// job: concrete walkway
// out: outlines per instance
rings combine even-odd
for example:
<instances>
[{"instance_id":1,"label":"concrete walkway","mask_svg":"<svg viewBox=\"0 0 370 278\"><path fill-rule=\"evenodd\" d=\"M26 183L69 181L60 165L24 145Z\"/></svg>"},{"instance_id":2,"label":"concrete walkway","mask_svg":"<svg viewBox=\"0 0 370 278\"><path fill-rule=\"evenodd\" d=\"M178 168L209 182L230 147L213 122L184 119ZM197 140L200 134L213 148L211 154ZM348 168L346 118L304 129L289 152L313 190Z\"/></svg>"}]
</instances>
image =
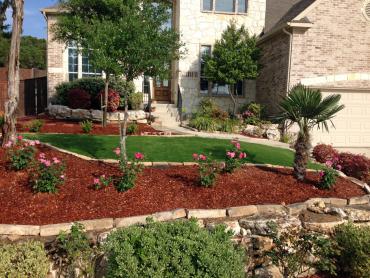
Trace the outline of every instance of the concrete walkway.
<instances>
[{"instance_id":1,"label":"concrete walkway","mask_svg":"<svg viewBox=\"0 0 370 278\"><path fill-rule=\"evenodd\" d=\"M194 136L205 138L220 139L233 139L238 138L242 142L252 143L264 145L286 149L290 149L289 145L281 142L264 139L247 137L239 134L218 133L200 132L195 131L179 126L170 126L172 127L158 126L154 124L153 125L154 128L163 131L168 131L179 134L183 135Z\"/></svg>"}]
</instances>

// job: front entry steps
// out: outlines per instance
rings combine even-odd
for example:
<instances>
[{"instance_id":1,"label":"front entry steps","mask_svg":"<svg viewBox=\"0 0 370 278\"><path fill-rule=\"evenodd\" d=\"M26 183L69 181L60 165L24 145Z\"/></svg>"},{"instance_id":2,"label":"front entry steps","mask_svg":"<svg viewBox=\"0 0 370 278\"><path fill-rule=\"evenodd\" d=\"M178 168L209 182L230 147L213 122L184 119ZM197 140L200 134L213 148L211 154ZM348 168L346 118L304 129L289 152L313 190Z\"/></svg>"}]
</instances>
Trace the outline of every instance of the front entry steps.
<instances>
[{"instance_id":1,"label":"front entry steps","mask_svg":"<svg viewBox=\"0 0 370 278\"><path fill-rule=\"evenodd\" d=\"M154 124L161 127L178 127L180 124L180 114L176 105L175 104L165 103L153 103L152 105L154 112L152 112L152 116L154 117Z\"/></svg>"}]
</instances>

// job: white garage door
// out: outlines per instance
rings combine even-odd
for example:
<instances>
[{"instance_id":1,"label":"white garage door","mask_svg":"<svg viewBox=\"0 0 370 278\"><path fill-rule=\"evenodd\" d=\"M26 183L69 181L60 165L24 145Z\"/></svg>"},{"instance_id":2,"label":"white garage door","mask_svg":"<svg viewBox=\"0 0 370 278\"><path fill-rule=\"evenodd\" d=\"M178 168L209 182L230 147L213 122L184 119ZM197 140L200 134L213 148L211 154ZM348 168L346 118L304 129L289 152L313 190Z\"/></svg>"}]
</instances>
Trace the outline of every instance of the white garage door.
<instances>
[{"instance_id":1,"label":"white garage door","mask_svg":"<svg viewBox=\"0 0 370 278\"><path fill-rule=\"evenodd\" d=\"M320 143L332 144L336 147L370 147L370 91L337 91L327 92L323 91L323 95L325 96L336 93L342 96L341 101L346 107L334 119L335 128L330 128L329 134L328 132L320 130L315 130L313 133L313 140L315 144Z\"/></svg>"}]
</instances>

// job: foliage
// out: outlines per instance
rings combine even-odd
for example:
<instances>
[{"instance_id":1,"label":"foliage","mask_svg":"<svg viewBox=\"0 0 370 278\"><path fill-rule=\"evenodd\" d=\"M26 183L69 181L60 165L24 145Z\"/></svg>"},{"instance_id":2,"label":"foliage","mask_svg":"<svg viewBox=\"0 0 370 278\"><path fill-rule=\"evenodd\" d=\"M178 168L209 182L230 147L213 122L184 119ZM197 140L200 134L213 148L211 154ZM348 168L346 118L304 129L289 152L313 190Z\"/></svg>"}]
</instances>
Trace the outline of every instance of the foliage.
<instances>
[{"instance_id":1,"label":"foliage","mask_svg":"<svg viewBox=\"0 0 370 278\"><path fill-rule=\"evenodd\" d=\"M93 122L89 120L84 120L86 121L83 121L80 125L83 132L88 134L93 130L94 126Z\"/></svg>"},{"instance_id":2,"label":"foliage","mask_svg":"<svg viewBox=\"0 0 370 278\"><path fill-rule=\"evenodd\" d=\"M137 124L138 123L130 123L127 128L127 134L132 135L136 134L139 130L139 128Z\"/></svg>"},{"instance_id":3,"label":"foliage","mask_svg":"<svg viewBox=\"0 0 370 278\"><path fill-rule=\"evenodd\" d=\"M322 93L318 90L311 89L301 84L298 84L292 88L288 95L284 98L280 104L280 107L282 111L275 119L285 124L297 123L299 130L298 137L294 147L295 149L294 176L299 180L303 180L305 177L307 166L309 160L311 144L310 135L311 130L315 127L321 128L327 131L329 130L328 122L332 122L332 120L338 112L345 108L344 106L339 104L341 96L337 94L323 98Z\"/></svg>"},{"instance_id":4,"label":"foliage","mask_svg":"<svg viewBox=\"0 0 370 278\"><path fill-rule=\"evenodd\" d=\"M35 155L36 149L33 147L38 144L39 144L39 141L24 141L22 136L18 136L16 141L10 141L5 144L5 148L7 149L6 155L7 154L8 161L10 162L11 168L18 171L26 169L30 164L33 160Z\"/></svg>"},{"instance_id":5,"label":"foliage","mask_svg":"<svg viewBox=\"0 0 370 278\"><path fill-rule=\"evenodd\" d=\"M225 166L223 170L224 172L229 173L233 173L235 170L240 168L246 161L247 155L245 152L241 151L241 146L239 141L237 140L232 140L234 141L231 141L232 146L233 146L231 150L227 150L226 152L225 161Z\"/></svg>"},{"instance_id":6,"label":"foliage","mask_svg":"<svg viewBox=\"0 0 370 278\"><path fill-rule=\"evenodd\" d=\"M252 102L246 105L241 109L242 113L242 117L244 121L245 124L249 125L253 125L258 126L262 124L263 124L262 117L262 113L263 109L262 105L254 102Z\"/></svg>"},{"instance_id":7,"label":"foliage","mask_svg":"<svg viewBox=\"0 0 370 278\"><path fill-rule=\"evenodd\" d=\"M3 126L5 121L4 116L5 115L0 115L0 130Z\"/></svg>"},{"instance_id":8,"label":"foliage","mask_svg":"<svg viewBox=\"0 0 370 278\"><path fill-rule=\"evenodd\" d=\"M287 144L292 144L290 143L294 142L294 135L292 133L286 132L281 136L281 137L280 141Z\"/></svg>"},{"instance_id":9,"label":"foliage","mask_svg":"<svg viewBox=\"0 0 370 278\"><path fill-rule=\"evenodd\" d=\"M129 100L129 107L133 110L140 110L141 106L143 103L143 97L144 97L143 93L139 92L131 94L129 96L128 102Z\"/></svg>"},{"instance_id":10,"label":"foliage","mask_svg":"<svg viewBox=\"0 0 370 278\"><path fill-rule=\"evenodd\" d=\"M19 278L45 278L49 270L50 263L44 250L44 246L41 242L31 241L21 243L5 244L0 244L0 277Z\"/></svg>"},{"instance_id":11,"label":"foliage","mask_svg":"<svg viewBox=\"0 0 370 278\"><path fill-rule=\"evenodd\" d=\"M120 105L120 95L115 91L113 89L109 89L108 92L108 112L116 112L118 109ZM104 91L105 90L101 91L99 96L98 99L104 98Z\"/></svg>"},{"instance_id":12,"label":"foliage","mask_svg":"<svg viewBox=\"0 0 370 278\"><path fill-rule=\"evenodd\" d=\"M82 89L76 89L78 88L74 89L71 89L68 93L68 106L72 109L90 109L91 107L91 97L89 93Z\"/></svg>"},{"instance_id":13,"label":"foliage","mask_svg":"<svg viewBox=\"0 0 370 278\"><path fill-rule=\"evenodd\" d=\"M37 120L33 120L29 125L29 131L32 132L36 133L40 132L40 131L44 125L44 121L43 120L35 119Z\"/></svg>"},{"instance_id":14,"label":"foliage","mask_svg":"<svg viewBox=\"0 0 370 278\"><path fill-rule=\"evenodd\" d=\"M24 68L29 69L31 68L46 69L46 48L47 44L45 39L40 39L35 37L29 36L23 36L21 41L20 52L20 68ZM7 66L9 54L10 46L10 36L5 36L0 33L0 67L4 67Z\"/></svg>"},{"instance_id":15,"label":"foliage","mask_svg":"<svg viewBox=\"0 0 370 278\"><path fill-rule=\"evenodd\" d=\"M271 259L273 264L279 268L284 278L295 278L315 267L316 265L310 257L314 256L318 257L322 265L329 266L330 264L329 260L323 256L323 248L328 245L328 240L323 237L316 234L307 232L300 228L290 229L286 229L279 231L275 222L269 222L268 224L270 231L268 236L272 238L274 246L267 254Z\"/></svg>"},{"instance_id":16,"label":"foliage","mask_svg":"<svg viewBox=\"0 0 370 278\"><path fill-rule=\"evenodd\" d=\"M254 36L251 37L243 24L240 28L236 27L236 22L232 21L222 35L221 39L216 41L214 45L212 55L205 58L205 75L210 81L217 82L224 84L232 85L231 88L240 81L248 79L254 79L258 76L259 66L258 60L260 56L260 52L257 46L257 38ZM235 115L237 110L237 104L234 95L234 89L231 90L230 95L233 101L234 107L233 115Z\"/></svg>"},{"instance_id":17,"label":"foliage","mask_svg":"<svg viewBox=\"0 0 370 278\"><path fill-rule=\"evenodd\" d=\"M36 193L57 193L58 187L64 183L65 177L63 173L65 169L65 166L58 158L54 157L49 160L44 153L40 153L37 162L35 162L35 167L34 171L32 171L30 179L31 185L33 189Z\"/></svg>"},{"instance_id":18,"label":"foliage","mask_svg":"<svg viewBox=\"0 0 370 278\"><path fill-rule=\"evenodd\" d=\"M135 153L134 158L134 159L129 162L124 159L123 158L121 154L121 149L117 147L114 151L118 157L119 156L120 156L120 160L119 165L122 172L122 178L121 176L117 182L116 180L115 186L118 192L124 192L130 189L134 188L135 184L138 174L142 171L144 167L141 161L144 160L144 155L141 153Z\"/></svg>"},{"instance_id":19,"label":"foliage","mask_svg":"<svg viewBox=\"0 0 370 278\"><path fill-rule=\"evenodd\" d=\"M332 147L334 146L322 144L318 144L318 145L314 147L312 154L316 161L321 162L319 163L324 163L327 161L339 156L339 152Z\"/></svg>"},{"instance_id":20,"label":"foliage","mask_svg":"<svg viewBox=\"0 0 370 278\"><path fill-rule=\"evenodd\" d=\"M189 126L197 129L198 130L210 132L213 132L218 130L218 125L217 120L209 117L199 116L197 116L189 121Z\"/></svg>"},{"instance_id":21,"label":"foliage","mask_svg":"<svg viewBox=\"0 0 370 278\"><path fill-rule=\"evenodd\" d=\"M155 278L164 277L182 278L189 277L212 277L216 278L227 277L240 278L245 277L244 269L245 263L244 251L240 248L235 246L231 240L232 235L230 231L226 233L224 226L217 226L211 231L200 228L195 220L163 223L157 223L149 222L145 227L134 226L124 229L118 230L110 235L105 246L108 256L108 278L117 277L133 278L134 277L151 277Z\"/></svg>"},{"instance_id":22,"label":"foliage","mask_svg":"<svg viewBox=\"0 0 370 278\"><path fill-rule=\"evenodd\" d=\"M235 119L228 119L224 120L220 120L219 123L218 131L229 133L236 133L238 130L240 124L239 120Z\"/></svg>"},{"instance_id":23,"label":"foliage","mask_svg":"<svg viewBox=\"0 0 370 278\"><path fill-rule=\"evenodd\" d=\"M330 189L335 185L338 175L337 171L334 168L327 166L320 172L320 181L318 187L321 189Z\"/></svg>"},{"instance_id":24,"label":"foliage","mask_svg":"<svg viewBox=\"0 0 370 278\"><path fill-rule=\"evenodd\" d=\"M84 278L94 277L94 273L96 256L96 251L91 246L86 233L83 225L79 223L74 223L71 228L70 233L62 232L58 235L57 240L57 244L59 252L61 252L60 256L65 258L64 264L65 272L66 277L86 277Z\"/></svg>"},{"instance_id":25,"label":"foliage","mask_svg":"<svg viewBox=\"0 0 370 278\"><path fill-rule=\"evenodd\" d=\"M135 93L135 89L136 89L134 82L125 80L124 78L120 77L113 77L110 82L110 87L117 92L118 92L121 97L124 97L126 93L129 96Z\"/></svg>"},{"instance_id":26,"label":"foliage","mask_svg":"<svg viewBox=\"0 0 370 278\"><path fill-rule=\"evenodd\" d=\"M342 171L347 175L364 181L367 182L370 177L370 159L369 159L363 155L357 155L349 153L340 153L339 158L339 163L340 163L342 167Z\"/></svg>"},{"instance_id":27,"label":"foliage","mask_svg":"<svg viewBox=\"0 0 370 278\"><path fill-rule=\"evenodd\" d=\"M220 171L220 167L218 163L217 162L210 159L206 155L202 154L193 154L193 159L198 162L199 166L200 181L200 185L204 187L213 187L216 181L218 175Z\"/></svg>"},{"instance_id":28,"label":"foliage","mask_svg":"<svg viewBox=\"0 0 370 278\"><path fill-rule=\"evenodd\" d=\"M229 118L229 117L228 113L222 110L219 105L218 106L212 98L204 98L200 101L199 106L199 110L196 116L200 116L207 117L215 119L224 120Z\"/></svg>"},{"instance_id":29,"label":"foliage","mask_svg":"<svg viewBox=\"0 0 370 278\"><path fill-rule=\"evenodd\" d=\"M326 249L326 255L334 262L337 274L341 277L358 278L368 277L370 270L370 227L363 226L361 227L351 224L344 224L337 226L331 243ZM327 270L327 268L323 268L323 270Z\"/></svg>"},{"instance_id":30,"label":"foliage","mask_svg":"<svg viewBox=\"0 0 370 278\"><path fill-rule=\"evenodd\" d=\"M93 186L95 190L99 190L103 187L107 187L111 184L112 180L111 178L107 177L105 176L107 175L101 175L100 177L96 178L94 178L93 185Z\"/></svg>"}]
</instances>

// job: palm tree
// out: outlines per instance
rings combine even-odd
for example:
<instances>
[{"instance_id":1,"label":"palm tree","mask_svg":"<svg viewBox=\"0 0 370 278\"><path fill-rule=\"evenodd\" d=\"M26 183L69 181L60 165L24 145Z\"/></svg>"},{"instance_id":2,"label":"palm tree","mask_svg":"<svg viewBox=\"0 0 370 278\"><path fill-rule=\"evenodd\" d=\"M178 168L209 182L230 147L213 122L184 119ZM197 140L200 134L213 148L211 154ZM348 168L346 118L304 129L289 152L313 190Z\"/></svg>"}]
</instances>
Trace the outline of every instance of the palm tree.
<instances>
[{"instance_id":1,"label":"palm tree","mask_svg":"<svg viewBox=\"0 0 370 278\"><path fill-rule=\"evenodd\" d=\"M305 177L306 171L311 149L311 139L310 132L314 127L321 128L324 130L329 131L329 122L334 127L332 120L338 112L344 109L344 105L339 104L341 97L340 95L336 94L323 98L322 93L318 90L311 89L301 84L299 84L294 86L280 104L282 112L276 119L282 122L287 122L291 124L297 124L299 127L299 133L295 144L294 175L299 181L303 181Z\"/></svg>"}]
</instances>

